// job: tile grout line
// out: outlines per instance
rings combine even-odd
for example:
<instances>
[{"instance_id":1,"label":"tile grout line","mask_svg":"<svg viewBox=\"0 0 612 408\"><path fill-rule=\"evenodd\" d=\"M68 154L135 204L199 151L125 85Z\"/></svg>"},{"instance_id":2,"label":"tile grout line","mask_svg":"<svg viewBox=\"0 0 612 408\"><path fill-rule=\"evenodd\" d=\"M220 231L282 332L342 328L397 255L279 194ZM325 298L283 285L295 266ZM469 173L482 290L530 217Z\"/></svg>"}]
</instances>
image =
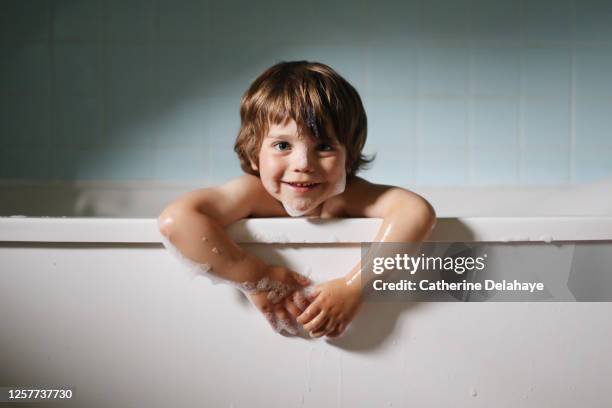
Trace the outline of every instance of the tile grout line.
<instances>
[{"instance_id":1,"label":"tile grout line","mask_svg":"<svg viewBox=\"0 0 612 408\"><path fill-rule=\"evenodd\" d=\"M570 133L570 142L569 155L568 159L569 163L568 169L566 175L569 183L575 183L576 179L575 169L576 153L576 130L575 126L576 122L576 56L575 33L575 20L576 16L575 7L575 1L571 1L571 39L572 37L571 46L570 79L570 112L569 119Z\"/></svg>"}]
</instances>

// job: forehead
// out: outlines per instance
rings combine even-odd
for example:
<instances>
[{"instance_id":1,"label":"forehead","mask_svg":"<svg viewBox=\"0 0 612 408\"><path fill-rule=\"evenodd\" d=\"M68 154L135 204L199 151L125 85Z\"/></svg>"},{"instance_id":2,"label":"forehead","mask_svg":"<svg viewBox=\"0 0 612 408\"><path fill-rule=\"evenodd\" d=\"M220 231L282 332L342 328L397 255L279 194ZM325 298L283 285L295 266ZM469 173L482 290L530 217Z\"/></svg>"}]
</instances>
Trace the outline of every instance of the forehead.
<instances>
[{"instance_id":1,"label":"forehead","mask_svg":"<svg viewBox=\"0 0 612 408\"><path fill-rule=\"evenodd\" d=\"M288 118L284 123L280 124L270 124L268 128L268 132L266 137L271 138L280 136L289 137L295 137L299 139L303 138L304 135L300 133L300 131L294 119ZM328 141L337 141L332 128L328 123L326 126L327 131L327 135L332 137L324 137L323 140ZM314 135L308 130L305 130L308 139L315 139Z\"/></svg>"},{"instance_id":2,"label":"forehead","mask_svg":"<svg viewBox=\"0 0 612 408\"><path fill-rule=\"evenodd\" d=\"M296 135L298 130L295 120L290 118L282 124L271 124L269 127L267 136L286 135Z\"/></svg>"}]
</instances>

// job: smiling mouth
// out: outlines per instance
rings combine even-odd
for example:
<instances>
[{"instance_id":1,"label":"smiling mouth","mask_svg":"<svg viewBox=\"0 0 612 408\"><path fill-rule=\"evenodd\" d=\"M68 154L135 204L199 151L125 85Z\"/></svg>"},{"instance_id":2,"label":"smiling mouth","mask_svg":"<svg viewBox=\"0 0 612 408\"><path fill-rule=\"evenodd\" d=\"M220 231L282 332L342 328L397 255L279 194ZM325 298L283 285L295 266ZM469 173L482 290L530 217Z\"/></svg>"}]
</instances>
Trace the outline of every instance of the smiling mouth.
<instances>
[{"instance_id":1,"label":"smiling mouth","mask_svg":"<svg viewBox=\"0 0 612 408\"><path fill-rule=\"evenodd\" d=\"M282 182L285 184L289 186L294 190L298 192L306 192L311 190L315 188L321 184L319 183L302 183Z\"/></svg>"}]
</instances>

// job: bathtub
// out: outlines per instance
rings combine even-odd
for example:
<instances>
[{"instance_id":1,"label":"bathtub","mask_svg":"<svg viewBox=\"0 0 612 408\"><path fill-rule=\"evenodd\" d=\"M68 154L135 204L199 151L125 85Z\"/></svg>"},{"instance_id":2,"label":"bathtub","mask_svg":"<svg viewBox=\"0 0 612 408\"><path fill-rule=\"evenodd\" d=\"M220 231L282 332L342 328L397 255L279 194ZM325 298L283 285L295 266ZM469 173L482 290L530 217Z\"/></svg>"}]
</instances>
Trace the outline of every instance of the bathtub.
<instances>
[{"instance_id":1,"label":"bathtub","mask_svg":"<svg viewBox=\"0 0 612 408\"><path fill-rule=\"evenodd\" d=\"M612 373L610 340L612 336L612 302L366 302L344 336L334 340L287 337L277 334L238 291L226 285L214 285L204 277L192 278L161 244L155 218L57 217L0 217L0 386L52 386L72 389L74 406L101 407L115 406L293 407L515 406L528 407L612 406L609 383ZM381 219L348 219L313 222L303 219L249 219L230 226L229 233L242 246L271 263L284 264L319 281L346 273L360 258L360 242L372 240ZM568 214L555 206L510 214L493 210L483 197L453 215L451 205L437 204L439 219L430 241L500 242L513 241L553 246L571 243L612 247L612 215L603 208L590 214L581 213L587 204ZM506 194L519 202L522 196ZM533 199L527 192L522 201ZM453 193L445 190L437 198Z\"/></svg>"}]
</instances>

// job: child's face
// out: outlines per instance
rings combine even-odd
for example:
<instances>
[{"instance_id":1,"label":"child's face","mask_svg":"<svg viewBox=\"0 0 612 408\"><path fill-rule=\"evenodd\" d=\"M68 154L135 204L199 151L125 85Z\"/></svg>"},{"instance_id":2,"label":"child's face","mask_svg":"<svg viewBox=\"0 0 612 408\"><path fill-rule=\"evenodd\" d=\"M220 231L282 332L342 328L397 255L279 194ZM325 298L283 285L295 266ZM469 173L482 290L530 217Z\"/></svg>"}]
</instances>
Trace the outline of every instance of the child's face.
<instances>
[{"instance_id":1,"label":"child's face","mask_svg":"<svg viewBox=\"0 0 612 408\"><path fill-rule=\"evenodd\" d=\"M335 141L330 144L320 142L311 135L304 135L298 136L297 125L292 118L281 125L271 125L267 135L263 139L259 155L259 164L251 163L252 167L259 172L263 185L272 196L281 201L289 215L293 216L310 215L318 215L318 208L325 200L344 191L346 183L346 148Z\"/></svg>"}]
</instances>

